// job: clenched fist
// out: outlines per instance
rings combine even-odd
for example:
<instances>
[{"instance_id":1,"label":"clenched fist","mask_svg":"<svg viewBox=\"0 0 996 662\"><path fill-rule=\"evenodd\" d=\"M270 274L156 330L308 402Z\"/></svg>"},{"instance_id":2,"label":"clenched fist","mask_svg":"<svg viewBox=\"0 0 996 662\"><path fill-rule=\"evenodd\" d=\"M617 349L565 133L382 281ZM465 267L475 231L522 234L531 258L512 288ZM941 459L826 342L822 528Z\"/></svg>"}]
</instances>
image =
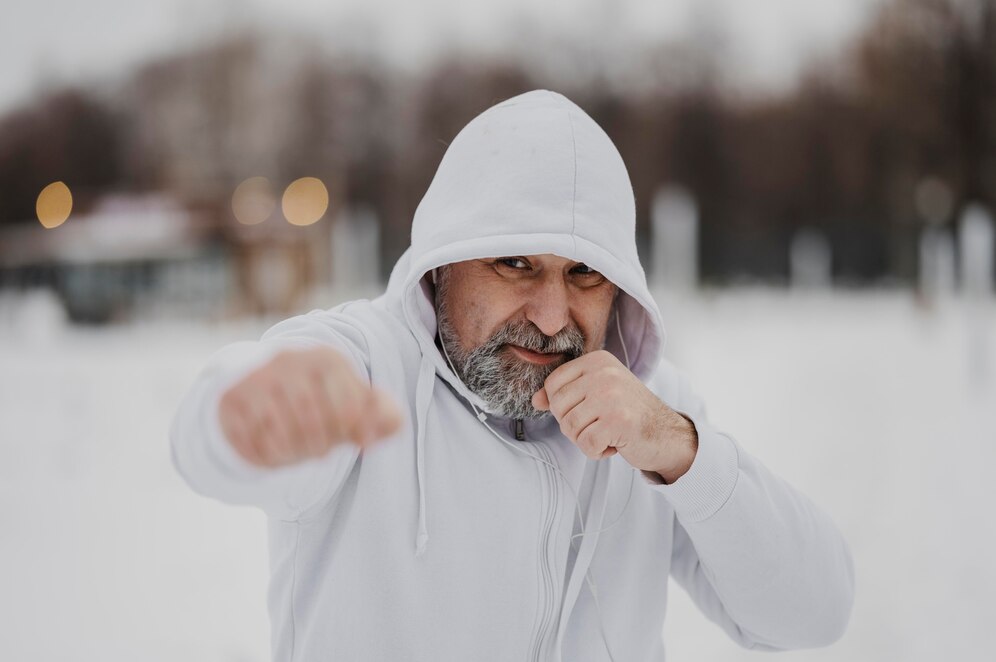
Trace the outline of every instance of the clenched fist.
<instances>
[{"instance_id":1,"label":"clenched fist","mask_svg":"<svg viewBox=\"0 0 996 662\"><path fill-rule=\"evenodd\" d=\"M219 402L219 418L225 436L240 455L256 466L276 467L322 456L332 447L342 442L353 442L363 448L373 441L389 435L397 430L401 421L400 412L387 395L359 378L346 358L330 347L285 350L229 388Z\"/></svg>"},{"instance_id":2,"label":"clenched fist","mask_svg":"<svg viewBox=\"0 0 996 662\"><path fill-rule=\"evenodd\" d=\"M549 410L559 423L562 432L590 459L600 459L619 453L632 467L660 474L669 485L688 471L697 453L698 443L697 431L691 420L667 406L612 354L604 350L598 350L562 364L547 376L543 387L533 395L532 403L539 411Z\"/></svg>"}]
</instances>

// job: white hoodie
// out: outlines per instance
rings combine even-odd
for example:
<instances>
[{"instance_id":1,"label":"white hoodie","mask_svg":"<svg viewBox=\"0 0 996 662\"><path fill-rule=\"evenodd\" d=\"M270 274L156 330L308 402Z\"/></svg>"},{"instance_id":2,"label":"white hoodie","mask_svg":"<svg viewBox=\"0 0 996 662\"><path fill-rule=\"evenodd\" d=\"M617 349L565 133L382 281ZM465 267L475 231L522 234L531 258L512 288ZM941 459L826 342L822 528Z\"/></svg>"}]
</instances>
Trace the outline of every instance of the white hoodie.
<instances>
[{"instance_id":1,"label":"white hoodie","mask_svg":"<svg viewBox=\"0 0 996 662\"><path fill-rule=\"evenodd\" d=\"M669 574L688 591L701 610L744 647L771 650L827 645L842 636L853 601L853 567L847 545L827 515L705 420L702 403L662 354L665 331L637 255L633 192L624 164L609 138L578 106L559 94L538 89L501 102L472 120L453 140L415 214L410 247L396 264L384 295L290 318L269 329L258 342L235 343L217 351L185 397L169 430L174 464L194 490L226 502L259 506L269 515L271 582L269 596L274 660L308 662L329 660L510 661L661 661ZM691 469L672 485L632 467L620 456L591 461L561 433L555 419L525 420L517 441L514 422L496 415L452 371L435 344L435 314L426 274L437 266L474 258L551 253L590 265L619 286L619 326L610 328L606 347L665 402L693 420L700 441ZM233 450L218 425L218 402L225 389L283 348L331 345L349 357L358 373L395 397L406 419L399 432L359 456L354 444L342 444L322 458L279 469L254 468ZM470 404L487 413L480 421Z\"/></svg>"}]
</instances>

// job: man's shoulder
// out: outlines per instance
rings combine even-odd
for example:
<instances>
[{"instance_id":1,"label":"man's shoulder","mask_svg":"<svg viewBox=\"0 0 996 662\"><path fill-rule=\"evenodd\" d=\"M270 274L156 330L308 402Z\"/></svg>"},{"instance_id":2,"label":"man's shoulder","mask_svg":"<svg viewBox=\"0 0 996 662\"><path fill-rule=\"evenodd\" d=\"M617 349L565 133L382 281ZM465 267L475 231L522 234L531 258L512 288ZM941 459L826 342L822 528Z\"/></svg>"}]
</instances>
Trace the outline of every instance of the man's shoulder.
<instances>
[{"instance_id":1,"label":"man's shoulder","mask_svg":"<svg viewBox=\"0 0 996 662\"><path fill-rule=\"evenodd\" d=\"M357 329L372 343L385 343L392 346L403 344L409 339L414 342L414 338L408 326L398 313L385 305L384 296L373 299L362 298L345 301L327 309L316 309L306 313L331 324L349 325Z\"/></svg>"},{"instance_id":2,"label":"man's shoulder","mask_svg":"<svg viewBox=\"0 0 996 662\"><path fill-rule=\"evenodd\" d=\"M386 347L403 348L408 338L414 339L405 323L376 299L354 299L337 304L329 308L317 308L284 319L267 330L262 339L295 338L305 341L320 342L335 337L347 338L367 354L375 348L382 351Z\"/></svg>"}]
</instances>

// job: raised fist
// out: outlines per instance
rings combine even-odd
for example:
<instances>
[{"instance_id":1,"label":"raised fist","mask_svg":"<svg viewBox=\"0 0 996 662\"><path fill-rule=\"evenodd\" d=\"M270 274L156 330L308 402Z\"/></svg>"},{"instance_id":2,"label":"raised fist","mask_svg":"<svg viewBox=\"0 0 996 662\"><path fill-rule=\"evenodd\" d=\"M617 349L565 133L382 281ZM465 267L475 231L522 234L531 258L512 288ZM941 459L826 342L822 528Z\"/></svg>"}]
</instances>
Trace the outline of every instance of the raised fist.
<instances>
[{"instance_id":1,"label":"raised fist","mask_svg":"<svg viewBox=\"0 0 996 662\"><path fill-rule=\"evenodd\" d=\"M232 386L223 394L219 404L219 418L224 435L238 453L254 465L268 467L283 466L322 456L332 447L343 442L353 442L362 449L372 442L395 432L402 421L397 407L384 392L371 386L357 375L346 357L329 346L301 350L284 350Z\"/></svg>"}]
</instances>

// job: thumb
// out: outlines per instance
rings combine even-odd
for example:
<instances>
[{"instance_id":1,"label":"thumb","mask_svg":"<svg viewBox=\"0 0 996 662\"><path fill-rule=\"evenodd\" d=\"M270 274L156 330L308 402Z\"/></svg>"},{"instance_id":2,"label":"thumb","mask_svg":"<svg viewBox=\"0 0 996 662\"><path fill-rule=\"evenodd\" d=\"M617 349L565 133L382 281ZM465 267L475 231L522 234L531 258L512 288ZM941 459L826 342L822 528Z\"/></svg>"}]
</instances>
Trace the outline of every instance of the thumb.
<instances>
[{"instance_id":1,"label":"thumb","mask_svg":"<svg viewBox=\"0 0 996 662\"><path fill-rule=\"evenodd\" d=\"M383 391L376 389L374 393L373 417L376 422L376 433L378 437L388 436L396 431L400 426L402 419L400 411L388 394Z\"/></svg>"},{"instance_id":2,"label":"thumb","mask_svg":"<svg viewBox=\"0 0 996 662\"><path fill-rule=\"evenodd\" d=\"M540 388L532 397L531 401L534 407L535 408L540 411L544 411L549 409L550 403L545 388Z\"/></svg>"},{"instance_id":3,"label":"thumb","mask_svg":"<svg viewBox=\"0 0 996 662\"><path fill-rule=\"evenodd\" d=\"M394 433L401 426L401 413L389 395L377 388L372 387L367 390L353 429L353 439L358 443L362 452L370 443Z\"/></svg>"}]
</instances>

